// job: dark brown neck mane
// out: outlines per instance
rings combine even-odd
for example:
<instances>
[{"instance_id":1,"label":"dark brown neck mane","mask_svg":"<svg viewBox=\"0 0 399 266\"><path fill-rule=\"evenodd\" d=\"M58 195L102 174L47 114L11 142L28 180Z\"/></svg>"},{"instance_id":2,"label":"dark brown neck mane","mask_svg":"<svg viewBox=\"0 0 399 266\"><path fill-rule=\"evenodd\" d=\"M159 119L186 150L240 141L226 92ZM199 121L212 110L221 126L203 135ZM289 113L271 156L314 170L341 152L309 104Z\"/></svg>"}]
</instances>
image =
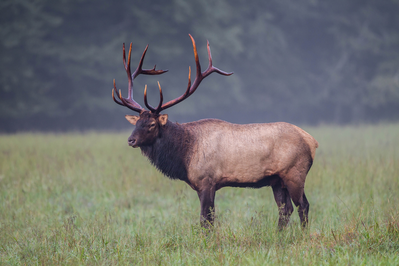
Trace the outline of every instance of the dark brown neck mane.
<instances>
[{"instance_id":1,"label":"dark brown neck mane","mask_svg":"<svg viewBox=\"0 0 399 266\"><path fill-rule=\"evenodd\" d=\"M168 121L166 125L162 127L159 138L151 145L140 147L142 152L150 161L154 166L171 179L179 179L187 182L187 172L194 142L194 137L181 125Z\"/></svg>"}]
</instances>

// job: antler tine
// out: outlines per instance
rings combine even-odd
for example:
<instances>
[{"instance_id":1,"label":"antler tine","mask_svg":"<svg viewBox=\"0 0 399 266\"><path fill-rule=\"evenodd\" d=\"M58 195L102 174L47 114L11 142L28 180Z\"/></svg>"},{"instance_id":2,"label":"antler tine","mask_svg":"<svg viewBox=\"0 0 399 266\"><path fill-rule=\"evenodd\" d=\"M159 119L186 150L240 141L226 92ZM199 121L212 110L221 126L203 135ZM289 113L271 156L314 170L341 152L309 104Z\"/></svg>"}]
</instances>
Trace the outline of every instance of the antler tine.
<instances>
[{"instance_id":1,"label":"antler tine","mask_svg":"<svg viewBox=\"0 0 399 266\"><path fill-rule=\"evenodd\" d=\"M123 42L123 62L128 78L128 99L133 99L133 94L132 90L133 84L131 73L130 62L131 62L131 58L132 42L130 45L127 64L126 63L125 42L124 44Z\"/></svg>"},{"instance_id":2,"label":"antler tine","mask_svg":"<svg viewBox=\"0 0 399 266\"><path fill-rule=\"evenodd\" d=\"M147 51L149 46L148 44L147 44L139 62L137 69L135 71L132 76L134 80L140 73L141 73L142 69L143 62Z\"/></svg>"},{"instance_id":3,"label":"antler tine","mask_svg":"<svg viewBox=\"0 0 399 266\"><path fill-rule=\"evenodd\" d=\"M144 96L144 101L146 106L151 112L155 113L159 113L161 111L160 109L162 105L163 101L163 96L162 89L158 80L158 84L160 95L160 101L157 107L157 108L152 107L148 102L147 99L147 85L145 85Z\"/></svg>"},{"instance_id":4,"label":"antler tine","mask_svg":"<svg viewBox=\"0 0 399 266\"><path fill-rule=\"evenodd\" d=\"M191 39L193 45L194 59L195 57L196 67L196 80L197 78L197 77L201 77L202 76L201 67L199 60L199 59L198 55L195 41L193 37L189 34L189 36Z\"/></svg>"},{"instance_id":5,"label":"antler tine","mask_svg":"<svg viewBox=\"0 0 399 266\"><path fill-rule=\"evenodd\" d=\"M145 85L144 94L144 102L147 108L152 112L156 111L155 110L152 106L148 104L147 97L147 85Z\"/></svg>"},{"instance_id":6,"label":"antler tine","mask_svg":"<svg viewBox=\"0 0 399 266\"><path fill-rule=\"evenodd\" d=\"M161 106L162 108L163 98L162 89L158 80L158 84L160 95L160 101L158 105L156 111L157 109L157 113L159 113L160 111ZM159 109L159 112L158 111Z\"/></svg>"},{"instance_id":7,"label":"antler tine","mask_svg":"<svg viewBox=\"0 0 399 266\"><path fill-rule=\"evenodd\" d=\"M151 69L142 69L143 62L149 45L147 45L142 55L139 63L137 68L133 74L132 73L132 78L135 79L139 74L150 75L157 75L162 74L168 71L169 70L156 70L156 65Z\"/></svg>"},{"instance_id":8,"label":"antler tine","mask_svg":"<svg viewBox=\"0 0 399 266\"><path fill-rule=\"evenodd\" d=\"M218 73L222 75L228 76L234 74L232 73L225 72L215 67L213 67L209 41L207 41L208 58L209 62L208 68L203 72L201 72L201 67L194 38L189 34L193 45L194 56L196 64L196 76L192 85L191 84L191 68L189 68L188 86L184 94L177 98L166 103L156 110L158 113L168 108L173 106L178 103L179 103L187 98L195 92L202 80L212 73L214 72Z\"/></svg>"},{"instance_id":9,"label":"antler tine","mask_svg":"<svg viewBox=\"0 0 399 266\"><path fill-rule=\"evenodd\" d=\"M233 72L227 73L229 72L225 72L213 66L212 62L212 58L210 46L208 39L207 42L207 46L208 56L209 64L207 70L206 70L202 73L203 77L204 78L210 74L214 72L225 76L229 76L233 74Z\"/></svg>"},{"instance_id":10,"label":"antler tine","mask_svg":"<svg viewBox=\"0 0 399 266\"><path fill-rule=\"evenodd\" d=\"M117 92L116 91L115 80L113 80L114 86L114 88L112 90L112 97L114 101L118 104L123 106L123 103L122 103L115 98L114 93L114 92L119 96Z\"/></svg>"}]
</instances>

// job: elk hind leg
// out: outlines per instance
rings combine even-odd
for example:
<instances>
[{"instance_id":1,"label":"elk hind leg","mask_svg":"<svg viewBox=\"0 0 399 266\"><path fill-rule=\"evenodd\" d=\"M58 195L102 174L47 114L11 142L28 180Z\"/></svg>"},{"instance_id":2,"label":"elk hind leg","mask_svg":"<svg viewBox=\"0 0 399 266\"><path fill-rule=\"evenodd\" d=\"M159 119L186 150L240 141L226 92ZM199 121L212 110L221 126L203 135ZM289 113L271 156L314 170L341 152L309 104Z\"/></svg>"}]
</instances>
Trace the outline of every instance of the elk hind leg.
<instances>
[{"instance_id":1,"label":"elk hind leg","mask_svg":"<svg viewBox=\"0 0 399 266\"><path fill-rule=\"evenodd\" d=\"M298 208L298 212L300 219L302 227L306 227L308 223L309 202L308 201L306 197L304 192L304 188L300 186L295 186L291 184L287 186L288 190L293 202Z\"/></svg>"},{"instance_id":2,"label":"elk hind leg","mask_svg":"<svg viewBox=\"0 0 399 266\"><path fill-rule=\"evenodd\" d=\"M309 207L309 203L304 192L303 193L303 201L298 210L301 221L303 227L306 227L308 223L308 217Z\"/></svg>"},{"instance_id":3,"label":"elk hind leg","mask_svg":"<svg viewBox=\"0 0 399 266\"><path fill-rule=\"evenodd\" d=\"M288 223L290 219L290 217L293 211L293 207L291 202L291 198L287 189L283 187L281 183L279 181L279 183L273 186L272 187L273 192L275 200L279 209L279 219L278 226L279 230L282 230Z\"/></svg>"}]
</instances>

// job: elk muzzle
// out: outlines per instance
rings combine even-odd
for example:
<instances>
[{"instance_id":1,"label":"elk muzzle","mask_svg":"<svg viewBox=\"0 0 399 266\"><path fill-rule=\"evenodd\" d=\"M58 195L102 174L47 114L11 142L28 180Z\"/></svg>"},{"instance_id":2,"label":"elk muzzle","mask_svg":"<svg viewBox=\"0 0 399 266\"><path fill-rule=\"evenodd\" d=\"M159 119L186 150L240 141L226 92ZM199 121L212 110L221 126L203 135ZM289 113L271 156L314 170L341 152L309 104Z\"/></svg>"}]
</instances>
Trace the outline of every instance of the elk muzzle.
<instances>
[{"instance_id":1,"label":"elk muzzle","mask_svg":"<svg viewBox=\"0 0 399 266\"><path fill-rule=\"evenodd\" d=\"M138 147L137 143L137 139L131 136L128 138L128 145L134 148L137 148Z\"/></svg>"}]
</instances>

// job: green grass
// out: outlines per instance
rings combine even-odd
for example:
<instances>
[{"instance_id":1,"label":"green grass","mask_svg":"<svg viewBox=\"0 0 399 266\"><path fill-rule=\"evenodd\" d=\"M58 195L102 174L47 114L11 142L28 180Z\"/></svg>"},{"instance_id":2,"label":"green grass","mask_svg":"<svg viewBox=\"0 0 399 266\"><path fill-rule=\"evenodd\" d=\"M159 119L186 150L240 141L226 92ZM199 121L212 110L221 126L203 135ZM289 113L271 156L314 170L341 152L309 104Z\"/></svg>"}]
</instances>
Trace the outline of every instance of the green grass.
<instances>
[{"instance_id":1,"label":"green grass","mask_svg":"<svg viewBox=\"0 0 399 266\"><path fill-rule=\"evenodd\" d=\"M399 265L399 125L382 124L378 126L337 127L329 126L306 128L319 142L316 159L308 176L305 189L310 205L310 226L308 230L301 231L297 212L293 213L290 225L284 232L277 232L278 211L270 188L254 189L224 188L216 193L216 224L214 230L206 232L199 227L199 203L196 193L183 182L169 180L154 169L137 149L128 148L126 141L130 133L40 134L0 135L0 265L113 265L117 264L136 265L331 265Z\"/></svg>"}]
</instances>

